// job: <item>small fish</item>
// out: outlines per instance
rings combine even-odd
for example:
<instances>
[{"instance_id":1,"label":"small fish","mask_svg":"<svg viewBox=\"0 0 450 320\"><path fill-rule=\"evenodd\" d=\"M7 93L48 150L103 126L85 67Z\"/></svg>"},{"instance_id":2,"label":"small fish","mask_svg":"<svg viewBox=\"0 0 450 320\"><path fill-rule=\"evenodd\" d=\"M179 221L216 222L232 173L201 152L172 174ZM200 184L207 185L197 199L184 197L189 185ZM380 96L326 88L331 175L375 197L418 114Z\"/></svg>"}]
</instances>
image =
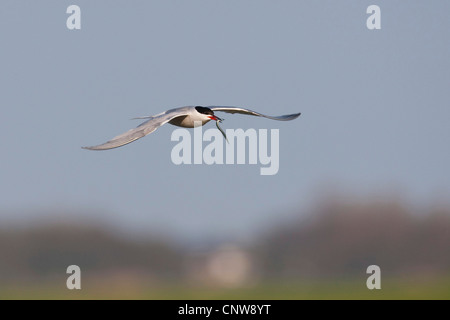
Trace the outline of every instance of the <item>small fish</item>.
<instances>
[{"instance_id":1,"label":"small fish","mask_svg":"<svg viewBox=\"0 0 450 320\"><path fill-rule=\"evenodd\" d=\"M221 122L225 119L220 119L216 121L216 125L217 127L224 137L226 140L228 144L229 142L223 129L219 126L219 122Z\"/></svg>"}]
</instances>

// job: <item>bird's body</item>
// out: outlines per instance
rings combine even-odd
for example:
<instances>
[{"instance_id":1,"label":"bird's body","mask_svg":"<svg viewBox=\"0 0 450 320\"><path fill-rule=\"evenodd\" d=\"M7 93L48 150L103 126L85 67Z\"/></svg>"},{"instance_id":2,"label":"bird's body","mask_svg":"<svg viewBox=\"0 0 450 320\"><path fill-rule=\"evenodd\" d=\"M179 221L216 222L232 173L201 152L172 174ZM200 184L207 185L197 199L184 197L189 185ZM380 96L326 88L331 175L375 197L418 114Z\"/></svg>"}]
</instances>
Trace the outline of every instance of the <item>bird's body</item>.
<instances>
[{"instance_id":1,"label":"bird's body","mask_svg":"<svg viewBox=\"0 0 450 320\"><path fill-rule=\"evenodd\" d=\"M261 114L251 110L237 107L217 106L204 107L198 106L188 106L168 110L162 113L152 116L140 117L134 119L148 119L137 127L117 136L103 144L90 147L83 147L84 149L95 150L106 150L119 147L132 142L151 133L164 124L169 123L176 126L190 128L200 125L204 125L214 119L218 128L226 138L225 134L218 124L223 120L215 115L213 111L220 111L230 113L237 113L250 115L264 117L274 120L279 120L283 121L292 120L298 117L300 113L274 117Z\"/></svg>"},{"instance_id":2,"label":"bird's body","mask_svg":"<svg viewBox=\"0 0 450 320\"><path fill-rule=\"evenodd\" d=\"M196 108L190 107L182 107L180 108L172 109L166 112L185 113L185 115L176 117L169 121L170 124L181 127L189 128L193 128L196 124L195 122L201 122L201 126L212 120L216 120L210 117L211 115L214 116L214 113L206 114L198 112Z\"/></svg>"}]
</instances>

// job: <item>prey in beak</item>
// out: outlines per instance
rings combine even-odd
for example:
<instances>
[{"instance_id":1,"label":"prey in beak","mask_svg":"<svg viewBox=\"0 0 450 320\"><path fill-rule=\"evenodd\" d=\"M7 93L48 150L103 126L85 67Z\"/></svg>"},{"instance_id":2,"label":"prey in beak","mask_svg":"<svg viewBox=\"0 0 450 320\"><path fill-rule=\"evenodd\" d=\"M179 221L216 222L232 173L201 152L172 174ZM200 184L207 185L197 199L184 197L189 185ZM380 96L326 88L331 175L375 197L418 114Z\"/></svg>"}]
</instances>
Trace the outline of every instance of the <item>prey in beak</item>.
<instances>
[{"instance_id":1,"label":"prey in beak","mask_svg":"<svg viewBox=\"0 0 450 320\"><path fill-rule=\"evenodd\" d=\"M219 125L220 121L221 122L225 120L214 115L210 115L212 116L209 116L209 118L216 121L216 125L218 129L222 134L227 142L228 144L229 142L224 131Z\"/></svg>"}]
</instances>

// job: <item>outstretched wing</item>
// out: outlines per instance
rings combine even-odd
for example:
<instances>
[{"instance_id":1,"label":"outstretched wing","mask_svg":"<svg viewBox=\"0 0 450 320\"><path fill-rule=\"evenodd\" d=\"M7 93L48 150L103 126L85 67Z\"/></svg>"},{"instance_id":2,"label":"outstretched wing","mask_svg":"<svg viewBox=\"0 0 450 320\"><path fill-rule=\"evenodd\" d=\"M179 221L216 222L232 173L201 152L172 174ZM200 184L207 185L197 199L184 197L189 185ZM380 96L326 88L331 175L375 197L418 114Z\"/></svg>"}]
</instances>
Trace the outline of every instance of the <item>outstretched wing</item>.
<instances>
[{"instance_id":1,"label":"outstretched wing","mask_svg":"<svg viewBox=\"0 0 450 320\"><path fill-rule=\"evenodd\" d=\"M143 137L155 131L156 129L175 118L180 117L185 117L187 113L176 110L170 110L166 112L152 117L151 117L146 121L142 123L137 127L117 136L106 142L100 145L87 147L82 147L83 149L94 150L106 150L116 148L125 145Z\"/></svg>"},{"instance_id":2,"label":"outstretched wing","mask_svg":"<svg viewBox=\"0 0 450 320\"><path fill-rule=\"evenodd\" d=\"M245 114L247 115L258 116L268 118L274 120L286 121L296 119L301 113L292 114L279 116L269 116L247 109L238 107L224 106L209 106L210 109L214 111L220 111L234 114L235 113Z\"/></svg>"}]
</instances>

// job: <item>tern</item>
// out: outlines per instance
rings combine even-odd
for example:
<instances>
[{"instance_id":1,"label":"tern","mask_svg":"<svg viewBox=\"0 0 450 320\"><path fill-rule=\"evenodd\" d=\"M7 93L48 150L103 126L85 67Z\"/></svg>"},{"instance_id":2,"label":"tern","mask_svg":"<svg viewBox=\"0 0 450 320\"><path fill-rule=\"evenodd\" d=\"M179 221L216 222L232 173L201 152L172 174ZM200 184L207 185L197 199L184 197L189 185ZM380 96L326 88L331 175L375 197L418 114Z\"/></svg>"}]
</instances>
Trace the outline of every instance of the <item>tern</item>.
<instances>
[{"instance_id":1,"label":"tern","mask_svg":"<svg viewBox=\"0 0 450 320\"><path fill-rule=\"evenodd\" d=\"M143 137L151 133L164 124L169 123L176 126L190 128L201 125L202 126L212 120L216 121L217 127L226 139L225 133L218 124L224 120L216 116L214 112L219 111L233 114L235 113L263 117L274 120L285 121L296 119L301 113L278 116L268 116L245 108L226 106L210 106L206 107L198 106L185 106L187 107L174 108L153 116L138 117L132 119L149 119L135 128L117 136L102 144L88 147L82 147L83 149L94 150L107 150L123 146Z\"/></svg>"}]
</instances>

